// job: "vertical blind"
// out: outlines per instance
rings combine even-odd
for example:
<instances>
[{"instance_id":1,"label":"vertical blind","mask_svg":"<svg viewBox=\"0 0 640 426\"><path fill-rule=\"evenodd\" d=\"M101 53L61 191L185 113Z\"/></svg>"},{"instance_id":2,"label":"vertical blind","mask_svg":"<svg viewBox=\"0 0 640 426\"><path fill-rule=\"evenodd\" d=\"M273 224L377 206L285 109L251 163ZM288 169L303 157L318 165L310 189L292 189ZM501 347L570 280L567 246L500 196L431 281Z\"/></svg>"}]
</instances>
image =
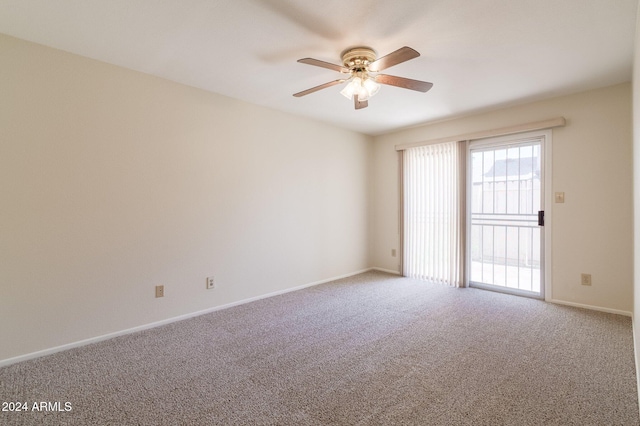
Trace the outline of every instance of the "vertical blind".
<instances>
[{"instance_id":1,"label":"vertical blind","mask_svg":"<svg viewBox=\"0 0 640 426\"><path fill-rule=\"evenodd\" d=\"M464 226L463 221L464 197L463 193L464 183L464 148L462 143L454 142L443 143L410 148L403 150L404 245L403 274L410 277L442 283L457 287L463 285L463 274Z\"/></svg>"}]
</instances>

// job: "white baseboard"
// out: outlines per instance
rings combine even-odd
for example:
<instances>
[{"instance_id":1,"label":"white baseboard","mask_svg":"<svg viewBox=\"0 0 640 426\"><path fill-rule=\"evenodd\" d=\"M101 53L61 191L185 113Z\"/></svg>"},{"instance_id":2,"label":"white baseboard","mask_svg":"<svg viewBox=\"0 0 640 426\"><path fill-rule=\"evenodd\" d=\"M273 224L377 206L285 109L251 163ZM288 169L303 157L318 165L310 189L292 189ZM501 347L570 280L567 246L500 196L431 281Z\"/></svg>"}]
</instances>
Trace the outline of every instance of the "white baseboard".
<instances>
[{"instance_id":1,"label":"white baseboard","mask_svg":"<svg viewBox=\"0 0 640 426\"><path fill-rule=\"evenodd\" d=\"M394 270L392 270L376 267L371 267L373 268L369 268L369 270L372 270L384 272L396 275L403 275L399 272Z\"/></svg>"},{"instance_id":2,"label":"white baseboard","mask_svg":"<svg viewBox=\"0 0 640 426\"><path fill-rule=\"evenodd\" d=\"M631 312L614 309L590 305L583 304L572 302L556 299L551 299L547 302L563 305L581 308L587 309L609 313L632 317L632 313Z\"/></svg>"},{"instance_id":3,"label":"white baseboard","mask_svg":"<svg viewBox=\"0 0 640 426\"><path fill-rule=\"evenodd\" d=\"M309 283L302 285L257 296L226 304L178 316L155 322L86 339L18 356L2 360L0 360L0 367L2 367L71 349L129 334L157 327L198 316L244 304L263 299L280 295L318 285L370 271L375 268L368 268L362 270Z\"/></svg>"},{"instance_id":4,"label":"white baseboard","mask_svg":"<svg viewBox=\"0 0 640 426\"><path fill-rule=\"evenodd\" d=\"M2 360L0 360L0 367L6 366L82 346L145 330L221 310L267 298L276 296L318 285L367 272L372 270L384 272L396 275L401 275L400 272L377 267L368 268L345 274L266 294L186 314L147 324L70 343ZM622 315L632 317L632 313L630 312L571 302L556 299L552 299L548 302L564 305L588 309ZM640 376L638 380L640 391Z\"/></svg>"}]
</instances>

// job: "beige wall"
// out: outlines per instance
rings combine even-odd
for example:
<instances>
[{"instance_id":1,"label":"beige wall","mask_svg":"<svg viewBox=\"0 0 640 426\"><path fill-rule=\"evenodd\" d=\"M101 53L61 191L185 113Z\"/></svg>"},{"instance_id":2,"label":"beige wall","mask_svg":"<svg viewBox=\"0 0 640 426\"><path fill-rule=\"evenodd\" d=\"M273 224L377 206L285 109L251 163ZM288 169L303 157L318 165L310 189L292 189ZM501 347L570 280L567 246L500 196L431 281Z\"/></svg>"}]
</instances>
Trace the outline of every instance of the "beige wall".
<instances>
[{"instance_id":1,"label":"beige wall","mask_svg":"<svg viewBox=\"0 0 640 426\"><path fill-rule=\"evenodd\" d=\"M553 131L552 191L565 191L566 204L554 204L552 222L552 294L546 296L556 300L618 311L631 312L633 289L632 228L632 146L631 123L631 84L622 84L611 87L508 108L410 129L376 137L374 141L374 224L372 264L391 270L398 270L398 258L391 257L391 249L399 247L398 218L398 160L394 145L537 121L562 116L567 119L567 126ZM592 274L593 285L589 287L580 285L581 272Z\"/></svg>"},{"instance_id":2,"label":"beige wall","mask_svg":"<svg viewBox=\"0 0 640 426\"><path fill-rule=\"evenodd\" d=\"M640 352L638 351L640 340L640 325L637 320L640 316L640 51L640 6L637 12L634 65L633 72L633 141L634 183L634 308L633 312L634 324L634 336L636 363L636 369L640 364ZM640 394L640 372L636 371L639 392Z\"/></svg>"},{"instance_id":3,"label":"beige wall","mask_svg":"<svg viewBox=\"0 0 640 426\"><path fill-rule=\"evenodd\" d=\"M362 270L368 267L371 138L321 124L5 36L0 36L0 195L0 360L14 357ZM213 274L217 280L216 290L205 290L205 278ZM164 284L166 297L154 299L154 285Z\"/></svg>"}]
</instances>

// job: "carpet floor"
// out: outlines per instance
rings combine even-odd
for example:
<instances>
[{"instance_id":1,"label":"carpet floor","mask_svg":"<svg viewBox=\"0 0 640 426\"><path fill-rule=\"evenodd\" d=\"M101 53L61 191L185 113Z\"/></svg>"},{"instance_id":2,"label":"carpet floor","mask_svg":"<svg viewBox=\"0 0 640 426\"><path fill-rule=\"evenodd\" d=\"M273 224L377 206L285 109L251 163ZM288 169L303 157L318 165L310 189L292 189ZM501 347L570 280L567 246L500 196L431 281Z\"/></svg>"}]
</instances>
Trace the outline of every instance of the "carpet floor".
<instances>
[{"instance_id":1,"label":"carpet floor","mask_svg":"<svg viewBox=\"0 0 640 426\"><path fill-rule=\"evenodd\" d=\"M27 402L29 411L0 411L1 425L592 425L640 425L630 318L475 289L456 289L378 272L368 273L258 301L9 366L0 369L0 402ZM33 403L48 402L44 410L33 410Z\"/></svg>"}]
</instances>

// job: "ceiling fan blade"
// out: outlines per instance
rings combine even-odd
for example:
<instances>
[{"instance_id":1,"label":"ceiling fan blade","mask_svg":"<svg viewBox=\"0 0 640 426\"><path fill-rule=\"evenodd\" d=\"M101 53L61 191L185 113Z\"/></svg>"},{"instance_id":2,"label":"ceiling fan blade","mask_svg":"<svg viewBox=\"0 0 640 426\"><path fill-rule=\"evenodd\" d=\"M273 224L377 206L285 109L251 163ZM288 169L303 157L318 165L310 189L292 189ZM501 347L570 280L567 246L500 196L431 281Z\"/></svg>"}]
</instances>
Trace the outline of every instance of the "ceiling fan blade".
<instances>
[{"instance_id":1,"label":"ceiling fan blade","mask_svg":"<svg viewBox=\"0 0 640 426\"><path fill-rule=\"evenodd\" d=\"M361 109L368 107L368 100L360 101L359 102L358 96L356 93L354 96L354 100L355 108L356 110Z\"/></svg>"},{"instance_id":2,"label":"ceiling fan blade","mask_svg":"<svg viewBox=\"0 0 640 426\"><path fill-rule=\"evenodd\" d=\"M341 79L333 81L302 91L294 94L293 96L296 97L301 97L320 90L326 88L345 82L347 80Z\"/></svg>"},{"instance_id":3,"label":"ceiling fan blade","mask_svg":"<svg viewBox=\"0 0 640 426\"><path fill-rule=\"evenodd\" d=\"M368 70L374 72L381 71L388 68L406 61L416 58L421 55L417 51L409 47L405 46L387 55L380 58L373 62L369 65Z\"/></svg>"},{"instance_id":4,"label":"ceiling fan blade","mask_svg":"<svg viewBox=\"0 0 640 426\"><path fill-rule=\"evenodd\" d=\"M382 84L390 85L412 90L423 92L426 92L431 89L433 85L432 83L400 77L382 74L378 74L375 78L375 81Z\"/></svg>"},{"instance_id":5,"label":"ceiling fan blade","mask_svg":"<svg viewBox=\"0 0 640 426\"><path fill-rule=\"evenodd\" d=\"M342 66L311 58L305 58L297 60L297 62L329 69L343 73L349 73L350 70Z\"/></svg>"}]
</instances>

